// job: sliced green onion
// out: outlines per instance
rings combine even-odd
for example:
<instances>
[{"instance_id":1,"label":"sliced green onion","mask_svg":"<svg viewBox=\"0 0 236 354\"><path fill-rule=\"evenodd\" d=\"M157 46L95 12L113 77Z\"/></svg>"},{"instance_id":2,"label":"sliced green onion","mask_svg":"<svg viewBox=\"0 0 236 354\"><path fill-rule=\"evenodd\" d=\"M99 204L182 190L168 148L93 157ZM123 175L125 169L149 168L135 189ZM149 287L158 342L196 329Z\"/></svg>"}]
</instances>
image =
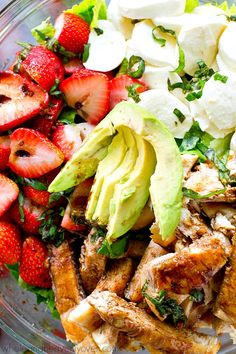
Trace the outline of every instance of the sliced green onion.
<instances>
[{"instance_id":1,"label":"sliced green onion","mask_svg":"<svg viewBox=\"0 0 236 354\"><path fill-rule=\"evenodd\" d=\"M185 116L179 109L175 108L173 112L176 116L180 122L181 123L183 123L184 122L186 118Z\"/></svg>"}]
</instances>

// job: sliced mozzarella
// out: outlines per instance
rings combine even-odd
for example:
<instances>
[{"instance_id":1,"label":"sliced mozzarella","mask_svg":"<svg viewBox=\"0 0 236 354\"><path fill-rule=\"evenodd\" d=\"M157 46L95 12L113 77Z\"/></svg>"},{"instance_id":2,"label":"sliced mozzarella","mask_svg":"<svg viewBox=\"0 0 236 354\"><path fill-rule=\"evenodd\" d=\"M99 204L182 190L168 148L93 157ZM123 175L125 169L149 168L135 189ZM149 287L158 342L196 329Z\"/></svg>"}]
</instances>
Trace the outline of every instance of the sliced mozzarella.
<instances>
[{"instance_id":1,"label":"sliced mozzarella","mask_svg":"<svg viewBox=\"0 0 236 354\"><path fill-rule=\"evenodd\" d=\"M201 99L202 104L205 108L207 115L210 121L215 124L218 129L235 129L236 125L236 78L231 76L228 79L226 83L222 83L221 81L215 80L213 76L205 85ZM225 75L221 71L220 74Z\"/></svg>"},{"instance_id":2,"label":"sliced mozzarella","mask_svg":"<svg viewBox=\"0 0 236 354\"><path fill-rule=\"evenodd\" d=\"M157 30L155 33L156 36L165 39L167 43L163 47L153 38L152 31L155 26L151 20L147 20L137 23L134 27L131 39L132 46L137 53L148 63L155 66L170 66L175 69L178 65L178 61L179 57L178 48L176 41L173 36L169 35Z\"/></svg>"},{"instance_id":3,"label":"sliced mozzarella","mask_svg":"<svg viewBox=\"0 0 236 354\"><path fill-rule=\"evenodd\" d=\"M202 131L204 131L211 135L215 138L223 138L227 135L233 130L229 129L218 129L214 123L210 121L210 120L205 109L203 104L202 99L198 99L191 102L190 103L190 109L194 120L198 122Z\"/></svg>"},{"instance_id":4,"label":"sliced mozzarella","mask_svg":"<svg viewBox=\"0 0 236 354\"><path fill-rule=\"evenodd\" d=\"M131 36L134 25L132 24L132 20L122 16L119 9L117 2L117 0L111 0L109 3L107 10L107 16L108 20L110 20L118 31L119 31L124 35L125 39L129 39Z\"/></svg>"},{"instance_id":5,"label":"sliced mozzarella","mask_svg":"<svg viewBox=\"0 0 236 354\"><path fill-rule=\"evenodd\" d=\"M184 13L184 14L177 16L173 16L157 17L153 19L153 23L157 26L162 26L165 28L170 29L174 31L178 34L180 31L183 25L187 25L192 23L195 22L195 23L200 20L199 16L191 13Z\"/></svg>"},{"instance_id":6,"label":"sliced mozzarella","mask_svg":"<svg viewBox=\"0 0 236 354\"><path fill-rule=\"evenodd\" d=\"M117 0L121 13L123 16L134 19L146 19L153 18L157 16L171 16L183 14L184 12L186 0Z\"/></svg>"},{"instance_id":7,"label":"sliced mozzarella","mask_svg":"<svg viewBox=\"0 0 236 354\"><path fill-rule=\"evenodd\" d=\"M172 72L173 70L170 66L164 67L157 67L150 65L146 65L145 67L145 71L142 77L142 79L150 89L161 89L168 90L168 81L169 79L171 85L172 84L179 82L183 82L180 76L176 73ZM188 101L186 100L182 90L177 88L177 89L173 90L171 93L178 98L184 103L188 105Z\"/></svg>"},{"instance_id":8,"label":"sliced mozzarella","mask_svg":"<svg viewBox=\"0 0 236 354\"><path fill-rule=\"evenodd\" d=\"M217 52L218 46L218 40L225 27L221 20L216 16L214 17L202 17L200 22L197 24L195 23L183 26L180 32L178 37L179 43L185 54L185 67L184 69L187 74L193 75L198 68L197 61L201 59L209 66L211 66L215 60Z\"/></svg>"},{"instance_id":9,"label":"sliced mozzarella","mask_svg":"<svg viewBox=\"0 0 236 354\"><path fill-rule=\"evenodd\" d=\"M190 128L192 124L192 119L191 114L187 106L184 104L177 98L166 90L160 89L153 89L144 92L140 94L140 100L139 105L145 108L155 115L159 119L167 126L173 135L177 138L183 138L185 134ZM179 110L185 117L182 123L174 113L175 109Z\"/></svg>"},{"instance_id":10,"label":"sliced mozzarella","mask_svg":"<svg viewBox=\"0 0 236 354\"><path fill-rule=\"evenodd\" d=\"M224 66L227 70L236 72L236 46L234 45L236 36L236 24L235 22L231 22L226 29L222 35L219 41L218 64L221 70L224 70Z\"/></svg>"},{"instance_id":11,"label":"sliced mozzarella","mask_svg":"<svg viewBox=\"0 0 236 354\"><path fill-rule=\"evenodd\" d=\"M223 17L225 14L225 12L221 9L218 7L214 6L209 3L209 4L202 5L198 6L193 10L192 14L195 14L205 16L217 16L222 15L222 19L226 19L227 18Z\"/></svg>"},{"instance_id":12,"label":"sliced mozzarella","mask_svg":"<svg viewBox=\"0 0 236 354\"><path fill-rule=\"evenodd\" d=\"M125 56L126 52L126 42L124 37L119 31L115 29L114 25L108 20L100 20L97 27L101 29L103 33L99 35L93 29L90 33L89 38L90 47L88 60L84 64L85 67L92 70L106 72L114 69L118 67L121 63Z\"/></svg>"}]
</instances>

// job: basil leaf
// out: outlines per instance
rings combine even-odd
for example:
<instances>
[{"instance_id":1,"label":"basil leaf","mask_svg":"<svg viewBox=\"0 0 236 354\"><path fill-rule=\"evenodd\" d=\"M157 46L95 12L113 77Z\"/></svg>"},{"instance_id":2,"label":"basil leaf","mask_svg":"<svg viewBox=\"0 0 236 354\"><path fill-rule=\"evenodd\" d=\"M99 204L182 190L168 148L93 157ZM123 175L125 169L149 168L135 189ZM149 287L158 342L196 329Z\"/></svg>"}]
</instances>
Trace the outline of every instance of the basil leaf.
<instances>
[{"instance_id":1,"label":"basil leaf","mask_svg":"<svg viewBox=\"0 0 236 354\"><path fill-rule=\"evenodd\" d=\"M199 1L197 0L186 0L185 11L186 12L191 13L195 8L195 7L199 6Z\"/></svg>"},{"instance_id":2,"label":"basil leaf","mask_svg":"<svg viewBox=\"0 0 236 354\"><path fill-rule=\"evenodd\" d=\"M204 293L201 291L203 290L193 289L190 293L189 299L194 302L198 303L203 301L204 297Z\"/></svg>"},{"instance_id":3,"label":"basil leaf","mask_svg":"<svg viewBox=\"0 0 236 354\"><path fill-rule=\"evenodd\" d=\"M152 31L152 36L155 41L159 43L161 47L164 47L166 44L166 39L158 37L157 37L155 33L159 26L157 26L153 28Z\"/></svg>"},{"instance_id":4,"label":"basil leaf","mask_svg":"<svg viewBox=\"0 0 236 354\"><path fill-rule=\"evenodd\" d=\"M58 88L59 87L60 81L59 79L55 79L55 83L54 84L51 88L49 92L50 94L51 95L58 96L62 94L61 90L60 92Z\"/></svg>"},{"instance_id":5,"label":"basil leaf","mask_svg":"<svg viewBox=\"0 0 236 354\"><path fill-rule=\"evenodd\" d=\"M228 79L228 77L220 74L221 73L215 73L214 78L215 81L221 81L222 83L226 83Z\"/></svg>"},{"instance_id":6,"label":"basil leaf","mask_svg":"<svg viewBox=\"0 0 236 354\"><path fill-rule=\"evenodd\" d=\"M136 103L140 102L140 100L141 100L137 91L138 88L142 86L141 84L137 83L134 84L130 86L126 86L126 88L128 92L128 97L132 98Z\"/></svg>"},{"instance_id":7,"label":"basil leaf","mask_svg":"<svg viewBox=\"0 0 236 354\"><path fill-rule=\"evenodd\" d=\"M53 38L55 33L55 29L50 21L50 17L49 16L46 20L42 21L42 23L32 29L31 32L37 43L41 44L45 44L49 39Z\"/></svg>"},{"instance_id":8,"label":"basil leaf","mask_svg":"<svg viewBox=\"0 0 236 354\"><path fill-rule=\"evenodd\" d=\"M103 34L104 31L102 29L94 27L94 30L98 36L102 34Z\"/></svg>"},{"instance_id":9,"label":"basil leaf","mask_svg":"<svg viewBox=\"0 0 236 354\"><path fill-rule=\"evenodd\" d=\"M127 235L123 237L112 243L110 243L105 239L102 244L97 253L100 254L105 255L110 258L113 259L121 257L126 251L128 246L128 243L129 235Z\"/></svg>"},{"instance_id":10,"label":"basil leaf","mask_svg":"<svg viewBox=\"0 0 236 354\"><path fill-rule=\"evenodd\" d=\"M205 195L202 195L190 189L183 187L182 191L184 196L189 198L192 199L207 199L215 195L218 195L223 193L227 190L225 189L216 190L212 192Z\"/></svg>"},{"instance_id":11,"label":"basil leaf","mask_svg":"<svg viewBox=\"0 0 236 354\"><path fill-rule=\"evenodd\" d=\"M84 63L88 60L89 56L89 53L91 44L89 43L87 43L86 45L85 43L84 50L82 58L82 62Z\"/></svg>"},{"instance_id":12,"label":"basil leaf","mask_svg":"<svg viewBox=\"0 0 236 354\"><path fill-rule=\"evenodd\" d=\"M139 56L132 55L129 60L128 69L127 74L132 77L135 78L140 78L143 74L145 70L145 63L143 59Z\"/></svg>"},{"instance_id":13,"label":"basil leaf","mask_svg":"<svg viewBox=\"0 0 236 354\"><path fill-rule=\"evenodd\" d=\"M32 179L24 178L25 181L27 185L28 185L35 189L40 191L44 191L47 190L47 187L41 182L35 179Z\"/></svg>"},{"instance_id":14,"label":"basil leaf","mask_svg":"<svg viewBox=\"0 0 236 354\"><path fill-rule=\"evenodd\" d=\"M195 149L197 144L200 140L203 134L202 130L200 128L199 124L196 122L194 122L194 123L190 129L185 135L179 148L181 152L182 151L186 151Z\"/></svg>"},{"instance_id":15,"label":"basil leaf","mask_svg":"<svg viewBox=\"0 0 236 354\"><path fill-rule=\"evenodd\" d=\"M175 108L173 112L176 116L180 122L181 123L183 123L184 122L186 118L185 116L179 109Z\"/></svg>"},{"instance_id":16,"label":"basil leaf","mask_svg":"<svg viewBox=\"0 0 236 354\"><path fill-rule=\"evenodd\" d=\"M123 75L123 74L127 74L129 66L129 60L126 58L124 58L121 64L118 72L116 76Z\"/></svg>"},{"instance_id":17,"label":"basil leaf","mask_svg":"<svg viewBox=\"0 0 236 354\"><path fill-rule=\"evenodd\" d=\"M75 119L77 115L77 111L75 109L66 107L66 108L63 109L58 119L59 122L67 124L73 124L75 123Z\"/></svg>"},{"instance_id":18,"label":"basil leaf","mask_svg":"<svg viewBox=\"0 0 236 354\"><path fill-rule=\"evenodd\" d=\"M23 207L24 205L24 196L22 192L20 190L18 197L19 207L20 221L23 222L25 221L25 216Z\"/></svg>"}]
</instances>

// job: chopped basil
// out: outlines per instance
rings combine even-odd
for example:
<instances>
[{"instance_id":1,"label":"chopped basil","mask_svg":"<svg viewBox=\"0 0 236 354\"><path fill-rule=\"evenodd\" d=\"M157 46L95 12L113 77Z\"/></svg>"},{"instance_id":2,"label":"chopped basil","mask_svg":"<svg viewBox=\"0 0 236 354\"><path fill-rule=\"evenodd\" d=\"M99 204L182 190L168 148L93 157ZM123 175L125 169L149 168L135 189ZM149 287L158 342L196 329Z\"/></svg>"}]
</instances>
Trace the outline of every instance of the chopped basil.
<instances>
[{"instance_id":1,"label":"chopped basil","mask_svg":"<svg viewBox=\"0 0 236 354\"><path fill-rule=\"evenodd\" d=\"M106 235L106 231L105 229L98 226L94 226L91 230L90 232L91 238L91 242L95 242L99 239L102 238L104 239Z\"/></svg>"},{"instance_id":2,"label":"chopped basil","mask_svg":"<svg viewBox=\"0 0 236 354\"><path fill-rule=\"evenodd\" d=\"M102 29L95 27L94 30L98 36L103 34L104 32Z\"/></svg>"},{"instance_id":3,"label":"chopped basil","mask_svg":"<svg viewBox=\"0 0 236 354\"><path fill-rule=\"evenodd\" d=\"M117 76L125 74L127 74L129 66L129 60L126 58L124 58L120 66L119 70L117 74Z\"/></svg>"},{"instance_id":4,"label":"chopped basil","mask_svg":"<svg viewBox=\"0 0 236 354\"><path fill-rule=\"evenodd\" d=\"M164 47L166 44L166 39L158 37L157 38L156 31L157 30L159 26L157 26L153 28L152 31L152 36L155 41L159 43L161 47Z\"/></svg>"},{"instance_id":5,"label":"chopped basil","mask_svg":"<svg viewBox=\"0 0 236 354\"><path fill-rule=\"evenodd\" d=\"M189 93L186 97L186 98L189 102L193 101L202 97L202 91L198 91L198 92Z\"/></svg>"},{"instance_id":6,"label":"chopped basil","mask_svg":"<svg viewBox=\"0 0 236 354\"><path fill-rule=\"evenodd\" d=\"M112 243L110 243L105 239L102 244L97 253L100 254L105 255L110 258L113 259L121 257L126 251L128 246L129 233L127 235L123 237Z\"/></svg>"},{"instance_id":7,"label":"chopped basil","mask_svg":"<svg viewBox=\"0 0 236 354\"><path fill-rule=\"evenodd\" d=\"M215 81L221 81L222 83L226 83L228 79L228 77L220 74L221 73L215 73L214 78Z\"/></svg>"},{"instance_id":8,"label":"chopped basil","mask_svg":"<svg viewBox=\"0 0 236 354\"><path fill-rule=\"evenodd\" d=\"M140 102L140 100L141 100L137 91L137 89L141 86L142 86L141 84L137 83L134 84L130 86L126 86L126 88L128 92L128 97L132 98L136 103Z\"/></svg>"},{"instance_id":9,"label":"chopped basil","mask_svg":"<svg viewBox=\"0 0 236 354\"><path fill-rule=\"evenodd\" d=\"M207 199L215 195L218 195L223 193L227 190L225 189L216 190L212 192L205 195L202 195L190 189L183 187L182 191L184 196L189 198L192 199Z\"/></svg>"},{"instance_id":10,"label":"chopped basil","mask_svg":"<svg viewBox=\"0 0 236 354\"><path fill-rule=\"evenodd\" d=\"M55 83L54 84L51 88L49 92L50 94L51 95L58 96L62 94L62 92L58 89L60 82L60 80L59 79L55 79Z\"/></svg>"},{"instance_id":11,"label":"chopped basil","mask_svg":"<svg viewBox=\"0 0 236 354\"><path fill-rule=\"evenodd\" d=\"M196 148L197 144L201 139L203 134L202 130L200 128L199 124L196 122L194 122L194 123L190 129L185 135L179 148L181 152L184 151L192 150Z\"/></svg>"},{"instance_id":12,"label":"chopped basil","mask_svg":"<svg viewBox=\"0 0 236 354\"><path fill-rule=\"evenodd\" d=\"M61 218L64 214L64 208L60 207L61 208L49 209L48 209L37 219L42 222L39 228L39 233L41 236L43 241L48 242L53 244L57 247L61 245L64 240L65 234L65 230L59 226L61 222Z\"/></svg>"},{"instance_id":13,"label":"chopped basil","mask_svg":"<svg viewBox=\"0 0 236 354\"><path fill-rule=\"evenodd\" d=\"M236 19L236 15L232 15L230 16L226 16L228 21L231 22L229 21L234 21L235 23Z\"/></svg>"},{"instance_id":14,"label":"chopped basil","mask_svg":"<svg viewBox=\"0 0 236 354\"><path fill-rule=\"evenodd\" d=\"M199 303L203 301L204 297L204 292L203 294L202 290L197 289L193 289L190 293L190 296L189 297L191 301Z\"/></svg>"},{"instance_id":15,"label":"chopped basil","mask_svg":"<svg viewBox=\"0 0 236 354\"><path fill-rule=\"evenodd\" d=\"M89 53L91 44L89 43L87 43L86 45L85 43L84 50L82 58L82 62L84 63L88 60L89 56Z\"/></svg>"},{"instance_id":16,"label":"chopped basil","mask_svg":"<svg viewBox=\"0 0 236 354\"><path fill-rule=\"evenodd\" d=\"M75 109L66 107L66 108L63 109L58 119L59 122L66 124L74 124L77 115L77 111Z\"/></svg>"},{"instance_id":17,"label":"chopped basil","mask_svg":"<svg viewBox=\"0 0 236 354\"><path fill-rule=\"evenodd\" d=\"M185 116L179 109L175 108L173 112L176 116L178 119L180 123L183 123L184 122L186 118Z\"/></svg>"},{"instance_id":18,"label":"chopped basil","mask_svg":"<svg viewBox=\"0 0 236 354\"><path fill-rule=\"evenodd\" d=\"M24 178L25 183L30 186L37 190L42 191L48 190L47 189L47 187L41 182L35 179L32 179Z\"/></svg>"},{"instance_id":19,"label":"chopped basil","mask_svg":"<svg viewBox=\"0 0 236 354\"><path fill-rule=\"evenodd\" d=\"M135 78L140 78L143 74L145 70L145 63L143 59L139 56L132 55L129 60L128 65L128 69L127 74L132 77Z\"/></svg>"},{"instance_id":20,"label":"chopped basil","mask_svg":"<svg viewBox=\"0 0 236 354\"><path fill-rule=\"evenodd\" d=\"M185 323L186 321L186 316L185 316L183 308L179 305L178 304L176 300L168 297L167 293L165 290L161 290L157 296L156 298L152 297L148 294L146 292L148 284L146 283L143 288L142 291L142 295L154 305L158 311L161 317L167 317L170 321L172 323L176 326L179 322Z\"/></svg>"},{"instance_id":21,"label":"chopped basil","mask_svg":"<svg viewBox=\"0 0 236 354\"><path fill-rule=\"evenodd\" d=\"M24 205L24 196L22 192L20 190L18 197L19 207L20 221L23 222L25 221L25 216L23 207Z\"/></svg>"},{"instance_id":22,"label":"chopped basil","mask_svg":"<svg viewBox=\"0 0 236 354\"><path fill-rule=\"evenodd\" d=\"M156 26L155 29L159 29L161 32L169 34L173 36L174 36L175 39L177 39L175 31L174 31L170 29L168 29L160 25L161 26Z\"/></svg>"}]
</instances>

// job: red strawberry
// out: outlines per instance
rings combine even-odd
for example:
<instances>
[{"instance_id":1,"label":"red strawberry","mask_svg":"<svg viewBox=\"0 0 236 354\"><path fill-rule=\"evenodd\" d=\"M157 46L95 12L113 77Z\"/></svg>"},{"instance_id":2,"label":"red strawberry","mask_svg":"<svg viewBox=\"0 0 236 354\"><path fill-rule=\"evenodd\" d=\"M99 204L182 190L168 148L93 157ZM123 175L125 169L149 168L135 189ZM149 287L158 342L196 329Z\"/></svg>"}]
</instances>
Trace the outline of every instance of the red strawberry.
<instances>
[{"instance_id":1,"label":"red strawberry","mask_svg":"<svg viewBox=\"0 0 236 354\"><path fill-rule=\"evenodd\" d=\"M20 233L16 226L13 224L6 222L0 222L0 261L1 263L10 264L14 264L18 262L19 262L21 254L21 242Z\"/></svg>"},{"instance_id":2,"label":"red strawberry","mask_svg":"<svg viewBox=\"0 0 236 354\"><path fill-rule=\"evenodd\" d=\"M63 101L61 98L51 97L48 107L41 112L39 116L34 119L31 124L30 127L38 131L48 137L50 137L53 125L54 125L63 107Z\"/></svg>"},{"instance_id":3,"label":"red strawberry","mask_svg":"<svg viewBox=\"0 0 236 354\"><path fill-rule=\"evenodd\" d=\"M0 139L0 170L3 170L7 168L8 160L9 162L10 150L10 138L7 134L7 136L1 136Z\"/></svg>"},{"instance_id":4,"label":"red strawberry","mask_svg":"<svg viewBox=\"0 0 236 354\"><path fill-rule=\"evenodd\" d=\"M77 109L79 115L92 124L96 124L108 113L109 109L109 80L105 74L85 69L81 69L70 77L66 79L62 82L60 86L60 90L64 93L68 105L73 107Z\"/></svg>"},{"instance_id":5,"label":"red strawberry","mask_svg":"<svg viewBox=\"0 0 236 354\"><path fill-rule=\"evenodd\" d=\"M9 273L9 271L1 261L0 263L0 279L3 278L4 278L8 277Z\"/></svg>"},{"instance_id":6,"label":"red strawberry","mask_svg":"<svg viewBox=\"0 0 236 354\"><path fill-rule=\"evenodd\" d=\"M47 93L40 88L39 86L17 74L13 73L9 71L7 72L0 72L0 132L6 131L15 127L21 124L31 118L37 115L41 110L47 106L49 97Z\"/></svg>"},{"instance_id":7,"label":"red strawberry","mask_svg":"<svg viewBox=\"0 0 236 354\"><path fill-rule=\"evenodd\" d=\"M64 63L65 74L67 75L71 75L77 71L83 68L84 68L84 66L82 62L79 58L74 58L72 59L68 62L65 64Z\"/></svg>"},{"instance_id":8,"label":"red strawberry","mask_svg":"<svg viewBox=\"0 0 236 354\"><path fill-rule=\"evenodd\" d=\"M26 57L21 64L21 68L37 83L44 89L49 92L50 90L57 80L62 81L64 77L64 68L62 63L58 57L52 52L43 46L34 46L29 52Z\"/></svg>"},{"instance_id":9,"label":"red strawberry","mask_svg":"<svg viewBox=\"0 0 236 354\"><path fill-rule=\"evenodd\" d=\"M47 207L49 202L50 194L47 190L38 190L30 186L24 186L23 188L24 196L29 199L36 204L46 207Z\"/></svg>"},{"instance_id":10,"label":"red strawberry","mask_svg":"<svg viewBox=\"0 0 236 354\"><path fill-rule=\"evenodd\" d=\"M45 211L45 208L41 206L37 205L34 204L30 199L26 198L25 197L24 202L22 208L23 209L24 219L22 220L19 209L19 205L18 201L14 204L10 211L10 213L12 220L18 224L26 233L34 234L38 234L39 232L39 228L41 224L41 222L39 219L44 211Z\"/></svg>"},{"instance_id":11,"label":"red strawberry","mask_svg":"<svg viewBox=\"0 0 236 354\"><path fill-rule=\"evenodd\" d=\"M139 80L132 78L127 75L121 75L117 77L110 81L110 107L111 109L115 107L115 105L124 100L127 101L128 99L128 92L127 87L130 87L135 84L141 85L137 87L135 91L138 93L141 93L147 90L147 86L142 82Z\"/></svg>"},{"instance_id":12,"label":"red strawberry","mask_svg":"<svg viewBox=\"0 0 236 354\"><path fill-rule=\"evenodd\" d=\"M11 152L9 160L9 167L17 174L23 177L30 178L36 178L54 169L62 164L64 157L61 151L47 138L42 134L34 130L25 128L20 128L11 133Z\"/></svg>"},{"instance_id":13,"label":"red strawberry","mask_svg":"<svg viewBox=\"0 0 236 354\"><path fill-rule=\"evenodd\" d=\"M56 20L54 25L56 30L55 34L55 38L57 39L61 46L62 46L67 50L77 54L78 53L82 53L84 50L84 46L88 41L90 30L90 26L85 20L80 17L76 15L71 13L63 12Z\"/></svg>"},{"instance_id":14,"label":"red strawberry","mask_svg":"<svg viewBox=\"0 0 236 354\"><path fill-rule=\"evenodd\" d=\"M75 223L71 215L72 210L69 204L68 204L66 208L65 213L62 220L61 224L61 228L62 227L67 230L71 232L77 232L82 231L86 229L86 226L83 224Z\"/></svg>"},{"instance_id":15,"label":"red strawberry","mask_svg":"<svg viewBox=\"0 0 236 354\"><path fill-rule=\"evenodd\" d=\"M19 193L19 191L18 187L15 182L12 181L12 180L5 176L1 174L0 175L0 216L2 216L9 208L13 202L17 197Z\"/></svg>"},{"instance_id":16,"label":"red strawberry","mask_svg":"<svg viewBox=\"0 0 236 354\"><path fill-rule=\"evenodd\" d=\"M35 237L31 236L26 238L23 244L21 261L19 269L19 274L22 279L28 284L32 286L35 286L43 288L51 288L51 280L48 268L46 268L46 264L48 253L46 246L42 243L43 242Z\"/></svg>"},{"instance_id":17,"label":"red strawberry","mask_svg":"<svg viewBox=\"0 0 236 354\"><path fill-rule=\"evenodd\" d=\"M79 123L81 124L62 125L57 127L53 135L52 141L63 153L65 157L65 160L69 160L72 156L74 152L78 149L85 137L93 130L94 126L88 123Z\"/></svg>"}]
</instances>

